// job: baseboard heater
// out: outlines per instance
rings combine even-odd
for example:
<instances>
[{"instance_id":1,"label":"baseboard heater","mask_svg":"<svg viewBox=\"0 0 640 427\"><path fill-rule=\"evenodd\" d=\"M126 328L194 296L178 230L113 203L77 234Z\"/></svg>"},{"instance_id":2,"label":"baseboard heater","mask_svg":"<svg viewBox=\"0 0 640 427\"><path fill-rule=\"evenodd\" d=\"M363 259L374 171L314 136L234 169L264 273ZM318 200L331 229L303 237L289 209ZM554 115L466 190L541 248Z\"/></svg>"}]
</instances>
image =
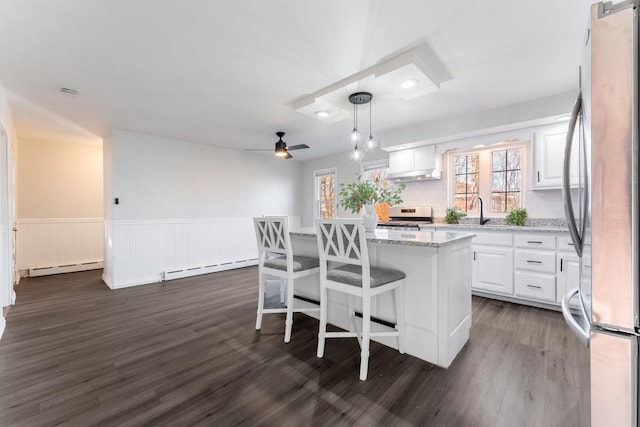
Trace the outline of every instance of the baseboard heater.
<instances>
[{"instance_id":1,"label":"baseboard heater","mask_svg":"<svg viewBox=\"0 0 640 427\"><path fill-rule=\"evenodd\" d=\"M84 263L70 264L58 266L38 267L28 269L28 277L34 277L66 273L83 271L101 269L105 267L103 261L93 261Z\"/></svg>"},{"instance_id":2,"label":"baseboard heater","mask_svg":"<svg viewBox=\"0 0 640 427\"><path fill-rule=\"evenodd\" d=\"M251 259L241 260L208 265L197 267L192 267L167 271L163 272L162 277L162 281L167 281L182 278L211 273L250 266L257 265L259 260L256 258Z\"/></svg>"}]
</instances>

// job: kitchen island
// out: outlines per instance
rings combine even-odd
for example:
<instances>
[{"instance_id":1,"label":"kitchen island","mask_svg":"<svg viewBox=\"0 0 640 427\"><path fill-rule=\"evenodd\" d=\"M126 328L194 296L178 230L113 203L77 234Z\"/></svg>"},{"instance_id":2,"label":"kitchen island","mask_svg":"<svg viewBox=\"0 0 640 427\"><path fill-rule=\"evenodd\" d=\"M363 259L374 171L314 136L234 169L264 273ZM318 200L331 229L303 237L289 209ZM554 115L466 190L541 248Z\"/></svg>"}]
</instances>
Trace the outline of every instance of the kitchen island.
<instances>
[{"instance_id":1,"label":"kitchen island","mask_svg":"<svg viewBox=\"0 0 640 427\"><path fill-rule=\"evenodd\" d=\"M405 289L405 313L406 353L447 369L468 339L471 322L471 308L470 243L475 234L447 232L377 230L372 233L366 233L371 265L401 270L406 274ZM293 229L290 233L294 254L316 256L318 251L315 228ZM348 330L347 304L345 296L329 292L329 303L328 322ZM381 295L372 303L372 317L380 320L381 327L386 322L394 324L396 311L391 293ZM317 276L296 280L296 292L306 299L319 300L319 286ZM397 339L387 337L380 337L374 340L397 349ZM356 311L360 311L360 305L356 305Z\"/></svg>"}]
</instances>

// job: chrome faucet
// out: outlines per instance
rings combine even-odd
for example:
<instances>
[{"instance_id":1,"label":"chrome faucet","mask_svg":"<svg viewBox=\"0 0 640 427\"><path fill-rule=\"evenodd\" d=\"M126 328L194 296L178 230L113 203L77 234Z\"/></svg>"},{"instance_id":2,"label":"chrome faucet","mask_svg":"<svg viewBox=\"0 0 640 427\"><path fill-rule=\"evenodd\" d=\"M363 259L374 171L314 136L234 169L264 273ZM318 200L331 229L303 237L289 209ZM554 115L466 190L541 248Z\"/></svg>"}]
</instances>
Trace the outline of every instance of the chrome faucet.
<instances>
[{"instance_id":1,"label":"chrome faucet","mask_svg":"<svg viewBox=\"0 0 640 427\"><path fill-rule=\"evenodd\" d=\"M484 225L491 220L489 219L491 218L486 219L484 218L483 213L483 203L482 199L478 196L476 194L471 200L470 207L474 207L476 199L479 200L480 204L480 214L479 223L480 225Z\"/></svg>"}]
</instances>

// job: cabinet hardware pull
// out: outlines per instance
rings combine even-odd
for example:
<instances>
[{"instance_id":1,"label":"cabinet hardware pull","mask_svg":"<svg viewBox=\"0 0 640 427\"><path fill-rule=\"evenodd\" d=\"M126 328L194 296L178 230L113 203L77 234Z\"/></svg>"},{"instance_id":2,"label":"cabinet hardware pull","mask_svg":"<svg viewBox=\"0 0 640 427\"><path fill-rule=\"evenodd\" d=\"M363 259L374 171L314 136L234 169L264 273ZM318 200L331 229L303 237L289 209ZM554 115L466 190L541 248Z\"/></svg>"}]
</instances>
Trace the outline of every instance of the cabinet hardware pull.
<instances>
[{"instance_id":1,"label":"cabinet hardware pull","mask_svg":"<svg viewBox=\"0 0 640 427\"><path fill-rule=\"evenodd\" d=\"M542 261L532 260L528 260L526 261L527 263L542 264Z\"/></svg>"},{"instance_id":2,"label":"cabinet hardware pull","mask_svg":"<svg viewBox=\"0 0 640 427\"><path fill-rule=\"evenodd\" d=\"M541 244L544 242L540 241L527 241L527 243L532 244Z\"/></svg>"},{"instance_id":3,"label":"cabinet hardware pull","mask_svg":"<svg viewBox=\"0 0 640 427\"><path fill-rule=\"evenodd\" d=\"M540 182L540 173L541 172L537 171L537 182Z\"/></svg>"},{"instance_id":4,"label":"cabinet hardware pull","mask_svg":"<svg viewBox=\"0 0 640 427\"><path fill-rule=\"evenodd\" d=\"M560 270L562 273L563 269L563 260L561 257L560 262Z\"/></svg>"},{"instance_id":5,"label":"cabinet hardware pull","mask_svg":"<svg viewBox=\"0 0 640 427\"><path fill-rule=\"evenodd\" d=\"M574 246L574 244L570 242L567 244L570 246Z\"/></svg>"},{"instance_id":6,"label":"cabinet hardware pull","mask_svg":"<svg viewBox=\"0 0 640 427\"><path fill-rule=\"evenodd\" d=\"M473 257L474 262L476 259L476 253L474 250Z\"/></svg>"},{"instance_id":7,"label":"cabinet hardware pull","mask_svg":"<svg viewBox=\"0 0 640 427\"><path fill-rule=\"evenodd\" d=\"M534 285L528 284L525 286L532 288L538 289L542 289L541 286Z\"/></svg>"}]
</instances>

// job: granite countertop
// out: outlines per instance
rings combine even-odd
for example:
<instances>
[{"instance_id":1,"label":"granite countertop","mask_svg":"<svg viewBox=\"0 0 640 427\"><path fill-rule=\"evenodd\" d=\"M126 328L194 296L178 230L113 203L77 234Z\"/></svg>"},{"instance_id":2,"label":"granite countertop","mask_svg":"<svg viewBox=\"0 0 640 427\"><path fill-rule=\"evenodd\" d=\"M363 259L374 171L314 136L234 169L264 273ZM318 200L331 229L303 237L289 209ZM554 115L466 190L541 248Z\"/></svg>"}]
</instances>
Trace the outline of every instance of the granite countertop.
<instances>
[{"instance_id":1,"label":"granite countertop","mask_svg":"<svg viewBox=\"0 0 640 427\"><path fill-rule=\"evenodd\" d=\"M470 241L476 234L466 232L426 231L410 231L388 230L377 230L374 232L366 233L368 243L369 242L413 246L436 247L440 247L467 240ZM316 237L315 227L291 229L290 235L295 236Z\"/></svg>"},{"instance_id":2,"label":"granite countertop","mask_svg":"<svg viewBox=\"0 0 640 427\"><path fill-rule=\"evenodd\" d=\"M510 232L568 232L568 228L566 226L552 225L547 225L521 226L502 224L487 224L483 225L477 224L452 224L436 223L436 224L425 226L425 229L431 229L435 227L436 231L440 229L466 231L478 231L491 232L495 231Z\"/></svg>"}]
</instances>

